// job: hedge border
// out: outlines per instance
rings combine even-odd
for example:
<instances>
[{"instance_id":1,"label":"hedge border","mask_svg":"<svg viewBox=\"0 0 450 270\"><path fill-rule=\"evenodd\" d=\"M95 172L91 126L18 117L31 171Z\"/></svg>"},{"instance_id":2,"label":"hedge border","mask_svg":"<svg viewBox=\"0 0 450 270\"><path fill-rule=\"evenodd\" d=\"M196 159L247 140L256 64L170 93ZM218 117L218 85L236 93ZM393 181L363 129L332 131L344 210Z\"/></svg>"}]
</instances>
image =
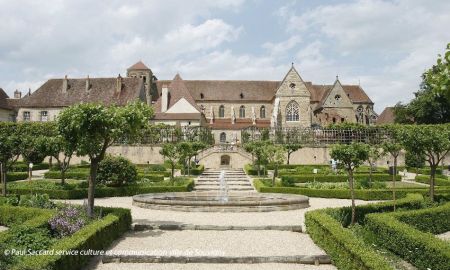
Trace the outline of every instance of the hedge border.
<instances>
[{"instance_id":1,"label":"hedge border","mask_svg":"<svg viewBox=\"0 0 450 270\"><path fill-rule=\"evenodd\" d=\"M435 185L438 186L450 186L450 180L447 179L449 178L442 178L442 176L440 177L435 177ZM430 176L428 175L416 175L415 180L415 181L421 183L430 184Z\"/></svg>"},{"instance_id":2,"label":"hedge border","mask_svg":"<svg viewBox=\"0 0 450 270\"><path fill-rule=\"evenodd\" d=\"M373 270L393 269L386 261L384 257L379 254L370 246L366 244L349 230L344 228L341 223L331 216L332 211L347 211L340 208L330 208L310 211L305 214L305 223L308 233L316 244L325 250L326 253L331 256L334 264L340 269L362 269ZM368 213L388 211L393 209L393 202L384 202L376 204L357 206L355 211L360 214L356 216L362 221ZM397 205L401 205L404 207L417 207L423 201L423 197L418 194L409 194L406 198L397 201Z\"/></svg>"},{"instance_id":3,"label":"hedge border","mask_svg":"<svg viewBox=\"0 0 450 270\"><path fill-rule=\"evenodd\" d=\"M314 182L312 181L321 182L348 182L348 175L323 175L317 174L319 175L309 174L301 174L299 175L286 175L280 176L283 182L301 183ZM372 181L379 182L392 181L392 175L386 174L379 174L372 174ZM355 180L369 179L369 174L355 174ZM401 176L397 175L395 180L400 181L401 180Z\"/></svg>"},{"instance_id":4,"label":"hedge border","mask_svg":"<svg viewBox=\"0 0 450 270\"><path fill-rule=\"evenodd\" d=\"M450 269L450 247L446 241L436 238L433 234L419 230L418 228L401 221L401 217L410 214L407 210L406 212L396 213L371 214L366 217L366 222L367 226L372 232L376 234L380 244L386 248L394 252L420 269L437 269L446 270ZM443 209L449 216L450 210L449 204L437 207ZM417 213L416 210L411 213Z\"/></svg>"}]
</instances>

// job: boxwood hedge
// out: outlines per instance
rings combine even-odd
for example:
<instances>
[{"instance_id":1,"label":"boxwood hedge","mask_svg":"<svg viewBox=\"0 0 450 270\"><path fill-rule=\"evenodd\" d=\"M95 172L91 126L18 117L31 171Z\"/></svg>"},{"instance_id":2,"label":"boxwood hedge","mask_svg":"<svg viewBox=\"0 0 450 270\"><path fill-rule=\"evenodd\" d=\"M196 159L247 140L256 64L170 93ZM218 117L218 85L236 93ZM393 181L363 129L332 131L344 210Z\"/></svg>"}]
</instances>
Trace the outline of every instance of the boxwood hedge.
<instances>
[{"instance_id":1,"label":"boxwood hedge","mask_svg":"<svg viewBox=\"0 0 450 270\"><path fill-rule=\"evenodd\" d=\"M190 170L190 174L193 175L199 175L203 173L204 169L204 165L199 165L195 168L191 168ZM188 172L187 167L185 170L184 167L181 171L181 172L183 175L187 175Z\"/></svg>"},{"instance_id":2,"label":"boxwood hedge","mask_svg":"<svg viewBox=\"0 0 450 270\"><path fill-rule=\"evenodd\" d=\"M302 174L300 175L285 175L281 177L283 183L304 183L316 181L317 182L348 182L348 175L324 175L316 174L318 175L310 174ZM372 181L377 182L383 182L392 180L392 176L388 174L372 174ZM355 177L356 180L363 179L369 179L369 174L356 174ZM396 180L400 181L402 176L396 175Z\"/></svg>"},{"instance_id":3,"label":"boxwood hedge","mask_svg":"<svg viewBox=\"0 0 450 270\"><path fill-rule=\"evenodd\" d=\"M431 229L425 229L428 231L434 231L441 232L445 226L448 231L448 219L450 211L449 203L446 205L430 209L394 213L376 214L367 215L366 220L366 225L370 230L376 234L379 244L399 255L403 258L410 262L419 269L439 269L446 270L450 269L450 245L444 241L437 238L432 233L420 231L420 229L429 225L433 222L442 223ZM447 217L445 221L433 218ZM427 221L427 217L432 217L432 220ZM413 224L414 226L408 225Z\"/></svg>"},{"instance_id":4,"label":"boxwood hedge","mask_svg":"<svg viewBox=\"0 0 450 270\"><path fill-rule=\"evenodd\" d=\"M450 180L445 176L440 176L436 175L435 180L435 185L438 186L450 186ZM418 175L415 177L415 181L418 182L428 184L430 184L430 176L428 175Z\"/></svg>"},{"instance_id":5,"label":"boxwood hedge","mask_svg":"<svg viewBox=\"0 0 450 270\"><path fill-rule=\"evenodd\" d=\"M8 172L7 175L7 182L11 182L20 180L24 180L28 178L28 172Z\"/></svg>"}]
</instances>

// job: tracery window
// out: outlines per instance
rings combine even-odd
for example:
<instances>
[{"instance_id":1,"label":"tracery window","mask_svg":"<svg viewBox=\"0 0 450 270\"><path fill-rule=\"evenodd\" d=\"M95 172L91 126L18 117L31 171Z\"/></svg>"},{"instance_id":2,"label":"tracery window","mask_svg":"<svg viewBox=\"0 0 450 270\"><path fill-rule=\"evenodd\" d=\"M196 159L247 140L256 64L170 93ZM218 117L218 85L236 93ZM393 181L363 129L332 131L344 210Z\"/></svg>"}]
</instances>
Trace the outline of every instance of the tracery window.
<instances>
[{"instance_id":1,"label":"tracery window","mask_svg":"<svg viewBox=\"0 0 450 270\"><path fill-rule=\"evenodd\" d=\"M260 118L262 119L266 117L266 115L265 106L261 106L260 111Z\"/></svg>"},{"instance_id":2,"label":"tracery window","mask_svg":"<svg viewBox=\"0 0 450 270\"><path fill-rule=\"evenodd\" d=\"M224 118L224 114L225 114L224 110L225 110L223 105L220 105L219 110L219 116L220 118Z\"/></svg>"},{"instance_id":3,"label":"tracery window","mask_svg":"<svg viewBox=\"0 0 450 270\"><path fill-rule=\"evenodd\" d=\"M239 117L241 118L245 118L245 106L241 105L243 106L240 106L239 113Z\"/></svg>"},{"instance_id":4,"label":"tracery window","mask_svg":"<svg viewBox=\"0 0 450 270\"><path fill-rule=\"evenodd\" d=\"M293 101L290 101L286 107L286 121L299 121L299 106L297 102Z\"/></svg>"}]
</instances>

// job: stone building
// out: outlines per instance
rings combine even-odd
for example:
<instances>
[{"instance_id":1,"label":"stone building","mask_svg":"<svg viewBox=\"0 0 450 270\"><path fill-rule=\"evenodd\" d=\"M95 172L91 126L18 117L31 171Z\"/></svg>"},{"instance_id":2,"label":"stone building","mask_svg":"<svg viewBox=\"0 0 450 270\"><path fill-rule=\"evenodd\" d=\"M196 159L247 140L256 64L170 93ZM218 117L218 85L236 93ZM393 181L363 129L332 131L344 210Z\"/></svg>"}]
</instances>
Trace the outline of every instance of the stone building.
<instances>
[{"instance_id":1,"label":"stone building","mask_svg":"<svg viewBox=\"0 0 450 270\"><path fill-rule=\"evenodd\" d=\"M15 98L13 103L2 90L0 94L0 108L4 120L13 118L17 121L53 121L63 108L78 103L96 102L98 103L123 105L130 101L140 100L154 107L155 115L151 122L182 126L209 126L213 131L217 142L238 142L241 130L248 127L268 128L273 127L300 127L323 126L333 123L349 122L370 125L375 123L377 115L373 110L373 102L359 85L343 85L337 77L333 85L320 85L304 81L293 65L281 81L217 80L183 80L178 73L172 80L158 80L150 69L141 60L128 68L126 77L94 78L74 78L50 79L31 94L21 98L19 93L15 93Z\"/></svg>"}]
</instances>

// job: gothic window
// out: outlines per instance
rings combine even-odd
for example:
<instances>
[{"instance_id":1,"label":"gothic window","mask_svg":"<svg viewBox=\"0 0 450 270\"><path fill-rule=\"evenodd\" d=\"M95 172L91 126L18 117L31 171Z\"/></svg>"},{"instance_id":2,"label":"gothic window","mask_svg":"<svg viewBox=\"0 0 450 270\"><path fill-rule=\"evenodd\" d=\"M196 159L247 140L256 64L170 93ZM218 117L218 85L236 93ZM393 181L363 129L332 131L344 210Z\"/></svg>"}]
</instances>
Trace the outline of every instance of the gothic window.
<instances>
[{"instance_id":1,"label":"gothic window","mask_svg":"<svg viewBox=\"0 0 450 270\"><path fill-rule=\"evenodd\" d=\"M260 111L260 118L262 119L266 117L266 115L265 106L261 106Z\"/></svg>"},{"instance_id":2,"label":"gothic window","mask_svg":"<svg viewBox=\"0 0 450 270\"><path fill-rule=\"evenodd\" d=\"M220 141L221 143L225 143L226 141L226 133L224 132L223 131L220 135Z\"/></svg>"},{"instance_id":3,"label":"gothic window","mask_svg":"<svg viewBox=\"0 0 450 270\"><path fill-rule=\"evenodd\" d=\"M242 105L239 110L239 117L241 118L245 118L245 106Z\"/></svg>"},{"instance_id":4,"label":"gothic window","mask_svg":"<svg viewBox=\"0 0 450 270\"><path fill-rule=\"evenodd\" d=\"M299 121L299 106L297 102L293 101L289 102L286 108L286 121Z\"/></svg>"},{"instance_id":5,"label":"gothic window","mask_svg":"<svg viewBox=\"0 0 450 270\"><path fill-rule=\"evenodd\" d=\"M23 114L23 121L30 121L31 119L31 115L30 111L24 111Z\"/></svg>"},{"instance_id":6,"label":"gothic window","mask_svg":"<svg viewBox=\"0 0 450 270\"><path fill-rule=\"evenodd\" d=\"M220 118L224 118L224 117L225 111L224 113L225 110L223 105L220 105L219 110L219 116Z\"/></svg>"}]
</instances>

